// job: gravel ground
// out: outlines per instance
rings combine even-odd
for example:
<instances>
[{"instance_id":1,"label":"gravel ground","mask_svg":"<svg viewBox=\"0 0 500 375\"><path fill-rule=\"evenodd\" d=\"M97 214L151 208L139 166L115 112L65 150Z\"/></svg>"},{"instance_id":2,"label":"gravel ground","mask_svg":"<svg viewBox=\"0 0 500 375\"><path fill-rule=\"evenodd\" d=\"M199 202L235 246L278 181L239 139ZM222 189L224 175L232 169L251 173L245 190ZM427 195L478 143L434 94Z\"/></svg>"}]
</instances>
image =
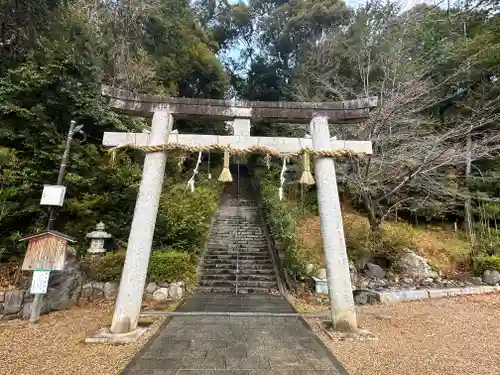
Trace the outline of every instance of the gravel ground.
<instances>
[{"instance_id":1,"label":"gravel ground","mask_svg":"<svg viewBox=\"0 0 500 375\"><path fill-rule=\"evenodd\" d=\"M359 326L376 335L376 340L344 340L328 337L323 331L320 335L351 375L435 375L470 375L474 374L491 375L500 373L500 352L498 348L500 337L500 293L491 295L460 297L448 299L403 303L387 306L370 306L359 310L360 313L373 314L359 316ZM310 318L309 322L317 329L318 321Z\"/></svg>"},{"instance_id":2,"label":"gravel ground","mask_svg":"<svg viewBox=\"0 0 500 375\"><path fill-rule=\"evenodd\" d=\"M136 352L161 323L158 319L138 343L123 345L85 344L84 339L97 330L110 323L112 314L112 304L101 302L73 308L69 310L53 313L41 317L39 325L30 325L26 320L0 321L0 374L33 375L37 374L52 375L115 375L120 372Z\"/></svg>"}]
</instances>

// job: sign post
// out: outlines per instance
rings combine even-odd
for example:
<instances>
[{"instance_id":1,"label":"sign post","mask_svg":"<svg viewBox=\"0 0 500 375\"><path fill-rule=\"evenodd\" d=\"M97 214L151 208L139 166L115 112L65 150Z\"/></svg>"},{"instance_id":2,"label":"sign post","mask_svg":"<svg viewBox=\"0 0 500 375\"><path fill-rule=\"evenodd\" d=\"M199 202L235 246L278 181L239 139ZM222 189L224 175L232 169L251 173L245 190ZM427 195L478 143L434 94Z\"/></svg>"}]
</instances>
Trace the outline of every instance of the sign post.
<instances>
[{"instance_id":1,"label":"sign post","mask_svg":"<svg viewBox=\"0 0 500 375\"><path fill-rule=\"evenodd\" d=\"M36 270L33 272L33 276L30 290L31 294L35 294L34 300L32 306L30 318L30 323L36 323L39 321L41 308L43 299L43 294L47 293L49 279L50 275L50 270Z\"/></svg>"},{"instance_id":2,"label":"sign post","mask_svg":"<svg viewBox=\"0 0 500 375\"><path fill-rule=\"evenodd\" d=\"M64 200L66 191L66 187L62 185L67 164L69 160L69 155L73 137L77 133L81 132L83 125L76 126L76 121L71 121L64 152L60 166L56 185L44 185L42 196L40 202L40 206L49 206L49 218L46 232L41 233L21 239L28 241L28 249L24 259L22 270L33 270L31 289L31 293L35 295L31 310L30 321L32 324L38 322L42 305L43 295L47 292L50 275L50 270L62 270L66 259L67 243L76 240L62 233L52 230L55 221L56 207L62 207Z\"/></svg>"},{"instance_id":3,"label":"sign post","mask_svg":"<svg viewBox=\"0 0 500 375\"><path fill-rule=\"evenodd\" d=\"M28 242L28 248L23 262L22 269L33 271L30 293L35 295L31 310L30 319L30 323L37 323L39 319L42 306L43 295L47 293L50 275L50 271L59 271L64 269L64 265L66 258L67 246L68 242L75 242L75 239L59 232L53 231L47 231L22 239Z\"/></svg>"}]
</instances>

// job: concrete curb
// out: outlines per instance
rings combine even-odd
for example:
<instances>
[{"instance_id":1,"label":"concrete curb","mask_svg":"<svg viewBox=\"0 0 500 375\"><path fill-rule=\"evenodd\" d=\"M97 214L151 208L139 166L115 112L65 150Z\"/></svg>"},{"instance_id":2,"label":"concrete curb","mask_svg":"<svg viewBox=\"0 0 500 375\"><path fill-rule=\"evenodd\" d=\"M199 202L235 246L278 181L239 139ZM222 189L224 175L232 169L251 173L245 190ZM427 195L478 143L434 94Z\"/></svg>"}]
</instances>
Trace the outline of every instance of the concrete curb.
<instances>
[{"instance_id":1,"label":"concrete curb","mask_svg":"<svg viewBox=\"0 0 500 375\"><path fill-rule=\"evenodd\" d=\"M404 290L383 292L379 293L381 303L386 304L408 301L412 301L450 297L468 295L476 295L500 292L500 286L475 286L473 287L454 288L436 289Z\"/></svg>"}]
</instances>

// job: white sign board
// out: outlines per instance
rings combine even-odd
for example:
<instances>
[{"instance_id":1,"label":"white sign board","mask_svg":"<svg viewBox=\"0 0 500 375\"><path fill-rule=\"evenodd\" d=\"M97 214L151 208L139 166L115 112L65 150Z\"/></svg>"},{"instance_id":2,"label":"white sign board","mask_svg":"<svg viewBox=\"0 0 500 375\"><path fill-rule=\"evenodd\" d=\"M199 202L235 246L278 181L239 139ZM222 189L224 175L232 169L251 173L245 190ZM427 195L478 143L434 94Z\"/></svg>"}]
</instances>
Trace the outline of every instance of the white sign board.
<instances>
[{"instance_id":1,"label":"white sign board","mask_svg":"<svg viewBox=\"0 0 500 375\"><path fill-rule=\"evenodd\" d=\"M30 292L33 294L45 294L47 291L50 273L50 271L48 270L34 270L33 275Z\"/></svg>"},{"instance_id":2,"label":"white sign board","mask_svg":"<svg viewBox=\"0 0 500 375\"><path fill-rule=\"evenodd\" d=\"M44 187L40 203L40 205L57 206L63 206L63 203L66 191L66 187L61 185L44 185Z\"/></svg>"}]
</instances>

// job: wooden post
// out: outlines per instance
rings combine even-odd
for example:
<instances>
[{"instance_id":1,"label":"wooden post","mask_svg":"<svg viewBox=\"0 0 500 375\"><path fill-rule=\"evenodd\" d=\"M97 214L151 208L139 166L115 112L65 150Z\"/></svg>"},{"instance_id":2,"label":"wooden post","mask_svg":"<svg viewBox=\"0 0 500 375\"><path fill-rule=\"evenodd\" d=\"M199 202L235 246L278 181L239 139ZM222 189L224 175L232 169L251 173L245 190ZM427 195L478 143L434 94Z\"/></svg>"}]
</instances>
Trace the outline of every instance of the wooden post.
<instances>
[{"instance_id":1,"label":"wooden post","mask_svg":"<svg viewBox=\"0 0 500 375\"><path fill-rule=\"evenodd\" d=\"M38 323L40 316L41 308L43 300L43 294L39 293L35 295L34 300L32 304L32 306L30 318L30 323L34 324Z\"/></svg>"},{"instance_id":2,"label":"wooden post","mask_svg":"<svg viewBox=\"0 0 500 375\"><path fill-rule=\"evenodd\" d=\"M33 271L33 276L31 288L31 292L35 295L31 310L30 321L31 324L35 324L39 321L42 304L43 300L43 296L47 291L50 275L50 271L46 270L41 270L39 265L37 270Z\"/></svg>"}]
</instances>

